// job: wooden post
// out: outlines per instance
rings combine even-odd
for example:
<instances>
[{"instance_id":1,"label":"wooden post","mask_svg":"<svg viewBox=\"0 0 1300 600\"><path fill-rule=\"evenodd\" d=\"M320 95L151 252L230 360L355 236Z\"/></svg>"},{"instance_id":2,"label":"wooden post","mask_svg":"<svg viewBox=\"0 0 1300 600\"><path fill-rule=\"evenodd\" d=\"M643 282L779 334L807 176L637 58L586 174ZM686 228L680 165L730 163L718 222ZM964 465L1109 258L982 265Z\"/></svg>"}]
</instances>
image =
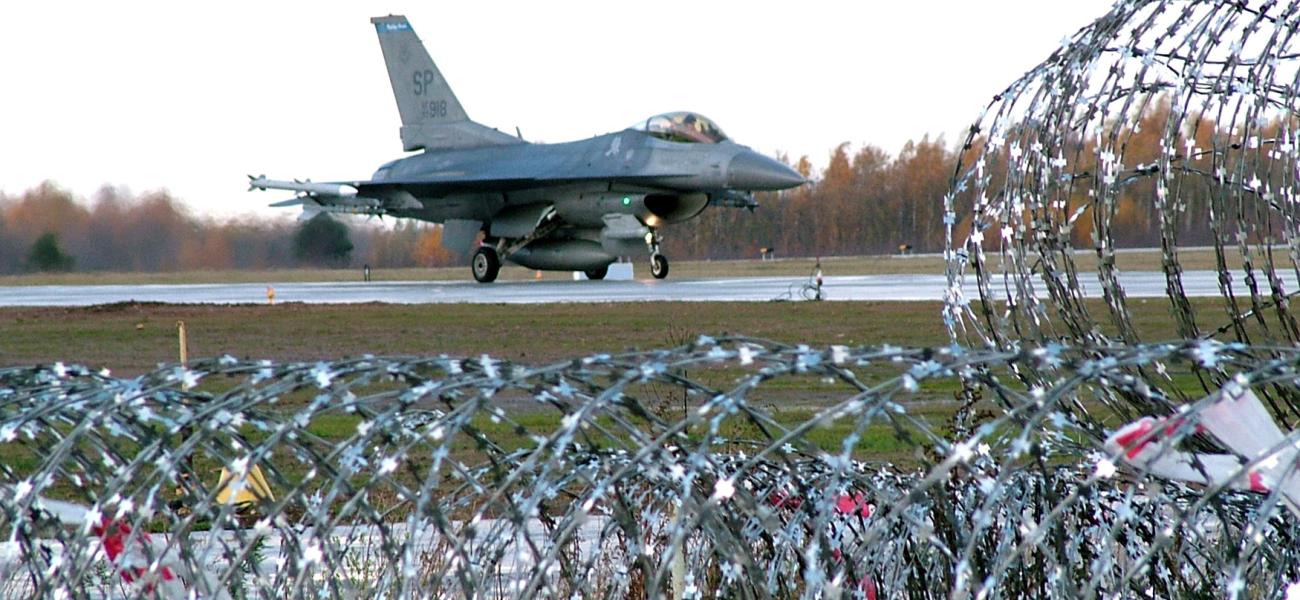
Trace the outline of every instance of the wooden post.
<instances>
[{"instance_id":1,"label":"wooden post","mask_svg":"<svg viewBox=\"0 0 1300 600\"><path fill-rule=\"evenodd\" d=\"M178 329L179 353L180 365L186 365L188 361L188 345L186 325L184 321L178 321L177 324Z\"/></svg>"},{"instance_id":2,"label":"wooden post","mask_svg":"<svg viewBox=\"0 0 1300 600\"><path fill-rule=\"evenodd\" d=\"M192 453L185 456L184 461L185 468L179 475L181 481L175 492L178 504L186 497L187 492L185 482L193 472L193 457ZM184 321L177 321L179 353L179 361L182 366L186 366L188 361L188 342L186 325ZM179 433L182 442L193 434L193 428L186 426L180 429Z\"/></svg>"}]
</instances>

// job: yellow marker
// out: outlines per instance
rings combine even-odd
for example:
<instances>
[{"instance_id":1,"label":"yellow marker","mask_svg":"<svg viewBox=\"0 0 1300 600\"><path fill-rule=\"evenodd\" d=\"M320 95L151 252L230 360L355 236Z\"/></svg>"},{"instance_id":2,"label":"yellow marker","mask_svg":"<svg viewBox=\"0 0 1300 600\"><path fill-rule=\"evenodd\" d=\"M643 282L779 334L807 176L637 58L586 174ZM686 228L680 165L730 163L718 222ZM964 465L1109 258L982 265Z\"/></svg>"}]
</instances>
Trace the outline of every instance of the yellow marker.
<instances>
[{"instance_id":1,"label":"yellow marker","mask_svg":"<svg viewBox=\"0 0 1300 600\"><path fill-rule=\"evenodd\" d=\"M268 304L272 305L274 304L275 292L273 286L267 286L267 294Z\"/></svg>"},{"instance_id":2,"label":"yellow marker","mask_svg":"<svg viewBox=\"0 0 1300 600\"><path fill-rule=\"evenodd\" d=\"M222 468L218 485L220 490L216 497L217 503L250 504L255 504L261 500L274 501L274 496L259 466L253 465L242 482L242 488L235 490L235 480L227 469Z\"/></svg>"}]
</instances>

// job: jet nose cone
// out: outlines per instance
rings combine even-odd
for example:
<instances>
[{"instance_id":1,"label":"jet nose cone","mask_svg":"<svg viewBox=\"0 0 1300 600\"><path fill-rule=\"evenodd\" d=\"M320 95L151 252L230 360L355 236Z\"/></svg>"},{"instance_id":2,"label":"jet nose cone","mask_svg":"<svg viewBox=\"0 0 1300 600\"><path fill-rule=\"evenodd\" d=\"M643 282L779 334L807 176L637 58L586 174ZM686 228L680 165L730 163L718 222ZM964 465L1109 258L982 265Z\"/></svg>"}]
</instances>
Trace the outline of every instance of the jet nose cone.
<instances>
[{"instance_id":1,"label":"jet nose cone","mask_svg":"<svg viewBox=\"0 0 1300 600\"><path fill-rule=\"evenodd\" d=\"M805 178L785 164L763 155L749 150L743 150L732 159L728 168L728 183L731 188L749 191L765 191L786 189L798 186L808 182Z\"/></svg>"}]
</instances>

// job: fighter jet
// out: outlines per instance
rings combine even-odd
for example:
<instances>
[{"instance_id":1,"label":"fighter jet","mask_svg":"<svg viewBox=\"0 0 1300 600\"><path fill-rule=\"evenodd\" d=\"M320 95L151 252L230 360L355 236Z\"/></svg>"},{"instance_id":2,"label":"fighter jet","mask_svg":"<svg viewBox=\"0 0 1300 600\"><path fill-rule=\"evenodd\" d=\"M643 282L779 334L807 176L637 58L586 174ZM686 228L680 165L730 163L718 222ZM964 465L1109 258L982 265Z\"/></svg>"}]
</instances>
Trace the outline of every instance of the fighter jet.
<instances>
[{"instance_id":1,"label":"fighter jet","mask_svg":"<svg viewBox=\"0 0 1300 600\"><path fill-rule=\"evenodd\" d=\"M369 181L314 182L273 180L250 176L250 189L293 191L296 197L270 206L302 205L304 213L333 212L410 218L443 224L443 246L464 256L471 254L472 276L482 284L496 280L502 259L536 270L583 271L589 279L603 279L610 264L622 257L649 257L651 274L660 280L668 275L669 263L660 250L662 226L695 217L709 205L755 207L752 192L787 189L806 183L804 178L784 164L731 141L713 121L693 112L673 112L650 117L627 129L578 141L551 144L531 143L470 120L405 16L372 17L400 113L403 150L416 153L381 165Z\"/></svg>"}]
</instances>

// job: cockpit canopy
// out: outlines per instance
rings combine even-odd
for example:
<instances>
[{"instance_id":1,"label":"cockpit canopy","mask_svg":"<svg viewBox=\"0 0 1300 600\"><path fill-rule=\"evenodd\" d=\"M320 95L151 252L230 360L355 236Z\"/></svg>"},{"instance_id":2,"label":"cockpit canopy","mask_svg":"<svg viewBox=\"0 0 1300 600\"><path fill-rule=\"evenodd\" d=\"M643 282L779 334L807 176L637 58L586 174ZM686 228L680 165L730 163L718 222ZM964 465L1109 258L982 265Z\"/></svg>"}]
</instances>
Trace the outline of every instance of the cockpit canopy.
<instances>
[{"instance_id":1,"label":"cockpit canopy","mask_svg":"<svg viewBox=\"0 0 1300 600\"><path fill-rule=\"evenodd\" d=\"M699 114L690 112L672 112L654 116L641 123L635 125L629 129L645 132L657 138L673 142L715 144L728 140L726 134L711 120Z\"/></svg>"}]
</instances>

